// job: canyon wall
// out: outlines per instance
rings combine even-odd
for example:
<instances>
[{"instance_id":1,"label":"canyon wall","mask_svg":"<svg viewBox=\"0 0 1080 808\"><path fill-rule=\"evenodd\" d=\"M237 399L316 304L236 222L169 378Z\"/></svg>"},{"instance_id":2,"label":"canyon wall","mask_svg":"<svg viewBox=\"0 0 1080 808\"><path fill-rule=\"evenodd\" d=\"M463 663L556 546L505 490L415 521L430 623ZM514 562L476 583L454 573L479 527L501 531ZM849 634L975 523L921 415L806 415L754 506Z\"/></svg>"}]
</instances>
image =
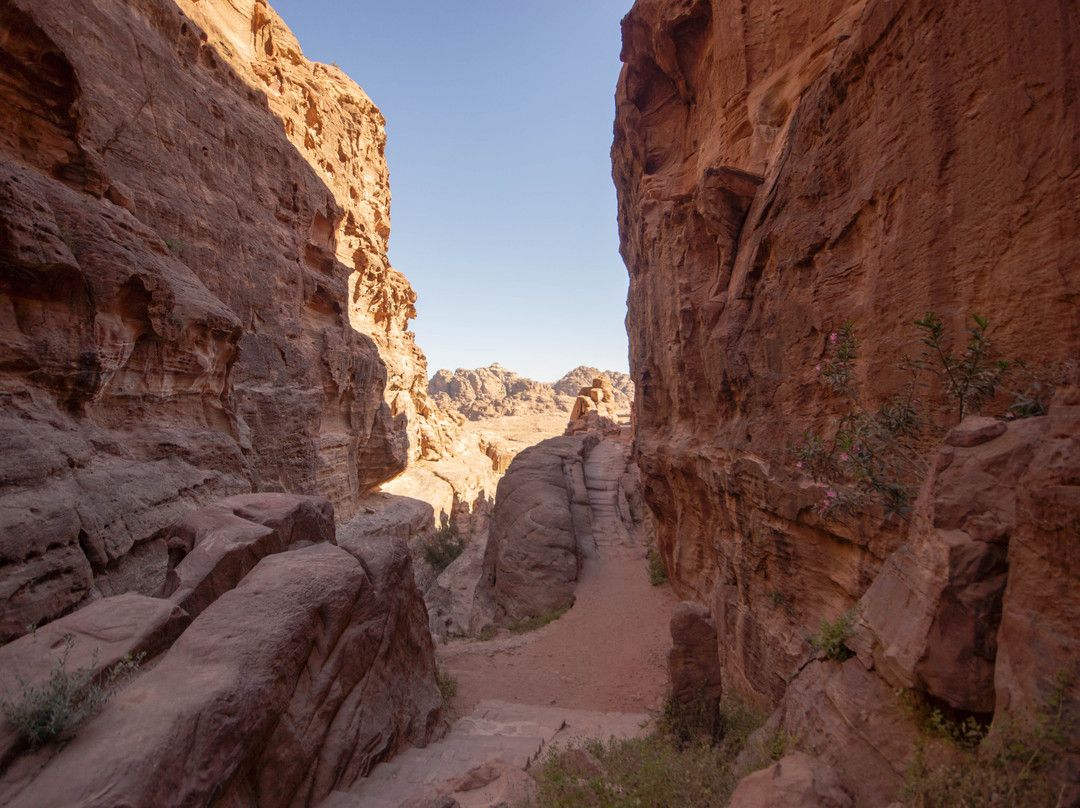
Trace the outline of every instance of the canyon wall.
<instances>
[{"instance_id":1,"label":"canyon wall","mask_svg":"<svg viewBox=\"0 0 1080 808\"><path fill-rule=\"evenodd\" d=\"M290 32L263 2L139 0L1 0L0 34L0 328L0 641L93 597L132 590L154 595L164 580L166 527L192 508L222 496L251 490L325 495L342 519L353 514L360 493L400 473L411 456L438 455L446 429L428 416L425 362L407 329L416 294L386 260L389 208L383 117L359 88L336 68L307 63Z\"/></svg>"},{"instance_id":2,"label":"canyon wall","mask_svg":"<svg viewBox=\"0 0 1080 808\"><path fill-rule=\"evenodd\" d=\"M679 596L707 604L717 624L722 664L730 682L765 706L776 706L821 619L834 620L860 598L906 535L906 523L871 510L826 519L813 509L826 490L798 471L788 447L806 430L825 433L851 403L825 386L815 368L827 355L830 334L851 320L860 340L856 376L871 403L900 389L905 379L894 363L921 348L913 320L933 310L961 345L973 313L989 318L995 355L1039 363L1076 358L1080 284L1080 109L1075 86L1080 70L1080 12L1072 5L1036 0L1023 10L1002 1L939 4L924 0L837 0L816 4L793 0L639 0L623 22L623 70L619 81L613 157L622 252L630 273L628 326L635 399L636 448L647 500L657 517L659 545Z\"/></svg>"}]
</instances>

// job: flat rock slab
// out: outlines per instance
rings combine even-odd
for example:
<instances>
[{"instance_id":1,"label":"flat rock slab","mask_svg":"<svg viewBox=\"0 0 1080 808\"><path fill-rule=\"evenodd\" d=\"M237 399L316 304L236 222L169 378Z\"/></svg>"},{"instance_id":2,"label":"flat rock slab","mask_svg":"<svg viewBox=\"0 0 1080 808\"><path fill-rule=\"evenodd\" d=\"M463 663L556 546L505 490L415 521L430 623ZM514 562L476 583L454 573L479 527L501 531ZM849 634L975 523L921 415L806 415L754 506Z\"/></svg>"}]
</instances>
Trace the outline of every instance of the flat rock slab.
<instances>
[{"instance_id":1,"label":"flat rock slab","mask_svg":"<svg viewBox=\"0 0 1080 808\"><path fill-rule=\"evenodd\" d=\"M644 714L611 713L543 707L488 699L479 703L473 713L458 720L444 739L425 748L410 748L389 761L376 766L367 777L360 780L347 792L337 790L321 803L319 808L396 808L415 799L445 792L465 781L467 774L499 761L524 771L552 744L578 742L587 738L631 737L640 733L650 717Z\"/></svg>"},{"instance_id":2,"label":"flat rock slab","mask_svg":"<svg viewBox=\"0 0 1080 808\"><path fill-rule=\"evenodd\" d=\"M40 806L163 805L210 805L235 791L246 790L260 804L286 804L280 794L296 792L316 762L319 748L302 735L312 716L291 713L300 692L325 688L324 698L299 699L323 710L336 710L342 696L329 694L330 688L351 690L353 684L310 673L318 661L324 669L360 637L352 622L359 595L371 587L359 562L342 549L323 544L265 558L236 589L223 595L190 626L155 667L118 694L102 714L85 725L73 741L26 782L3 795L9 808L36 808ZM289 748L293 756L286 767L263 778L255 765L270 740ZM282 723L293 728L293 738L279 738ZM264 801L257 798L268 788L279 796Z\"/></svg>"}]
</instances>

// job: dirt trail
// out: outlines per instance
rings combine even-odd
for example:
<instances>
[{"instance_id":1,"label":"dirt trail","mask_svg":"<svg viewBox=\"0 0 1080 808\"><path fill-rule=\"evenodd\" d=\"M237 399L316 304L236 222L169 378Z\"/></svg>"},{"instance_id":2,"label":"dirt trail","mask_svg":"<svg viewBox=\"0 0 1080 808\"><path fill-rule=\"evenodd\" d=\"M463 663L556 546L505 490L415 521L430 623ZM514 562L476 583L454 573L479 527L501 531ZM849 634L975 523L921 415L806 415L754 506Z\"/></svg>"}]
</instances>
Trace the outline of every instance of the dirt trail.
<instances>
[{"instance_id":1,"label":"dirt trail","mask_svg":"<svg viewBox=\"0 0 1080 808\"><path fill-rule=\"evenodd\" d=\"M654 587L648 582L646 548L623 530L614 531L613 519L593 517L598 557L585 560L573 608L557 621L537 631L518 637L505 632L490 642L456 640L436 648L440 667L458 678L458 695L452 707L458 715L468 714L482 698L573 709L636 713L658 711L666 685L666 655L671 643L667 624L676 600L669 586ZM594 463L589 478L590 490L617 484L618 475L604 472L607 464L622 463L622 451L606 454L601 465Z\"/></svg>"}]
</instances>

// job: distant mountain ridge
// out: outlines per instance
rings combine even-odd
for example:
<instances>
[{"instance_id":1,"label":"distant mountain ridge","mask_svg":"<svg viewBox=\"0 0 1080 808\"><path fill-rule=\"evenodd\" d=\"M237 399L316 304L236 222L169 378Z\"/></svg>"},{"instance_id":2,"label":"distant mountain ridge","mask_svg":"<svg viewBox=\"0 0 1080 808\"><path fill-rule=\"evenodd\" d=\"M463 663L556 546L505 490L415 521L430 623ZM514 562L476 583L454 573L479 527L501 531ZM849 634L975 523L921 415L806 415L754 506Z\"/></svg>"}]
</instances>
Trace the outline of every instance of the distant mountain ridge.
<instances>
[{"instance_id":1,"label":"distant mountain ridge","mask_svg":"<svg viewBox=\"0 0 1080 808\"><path fill-rule=\"evenodd\" d=\"M615 391L617 408L621 411L629 412L634 392L633 383L629 375L615 371L601 371L594 367L580 366L570 371L552 385L529 379L505 368L496 362L486 368L449 370L443 369L434 372L428 384L428 394L439 408L456 410L470 420L509 415L523 415L557 411L570 412L580 389L591 385L594 378L603 374L609 378Z\"/></svg>"}]
</instances>

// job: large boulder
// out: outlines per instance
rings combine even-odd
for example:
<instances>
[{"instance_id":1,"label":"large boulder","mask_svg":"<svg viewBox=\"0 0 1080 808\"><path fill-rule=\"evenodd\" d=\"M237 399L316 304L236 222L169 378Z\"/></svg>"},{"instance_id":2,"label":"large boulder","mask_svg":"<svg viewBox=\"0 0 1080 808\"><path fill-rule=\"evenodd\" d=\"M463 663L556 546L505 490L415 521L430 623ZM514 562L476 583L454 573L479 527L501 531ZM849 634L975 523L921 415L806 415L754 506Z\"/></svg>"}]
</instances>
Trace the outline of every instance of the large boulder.
<instances>
[{"instance_id":1,"label":"large boulder","mask_svg":"<svg viewBox=\"0 0 1080 808\"><path fill-rule=\"evenodd\" d=\"M800 752L795 752L784 757L771 766L744 778L739 784L732 796L727 808L854 808L855 804L851 795L845 787L839 774L835 769L812 757Z\"/></svg>"},{"instance_id":2,"label":"large boulder","mask_svg":"<svg viewBox=\"0 0 1080 808\"><path fill-rule=\"evenodd\" d=\"M424 745L443 725L442 700L435 681L433 648L422 598L413 581L410 557L404 542L388 538L351 543L349 551L334 545L330 504L313 498L257 495L229 501L189 520L174 535L192 535L197 547L210 542L230 546L227 531L215 523L208 535L197 535L207 515L226 515L236 536L258 535L267 554L240 578L211 571L217 586L232 587L208 601L198 600L201 612L192 623L174 601L127 595L102 600L0 649L6 698L23 685L13 677L35 684L47 680L65 646L62 634L75 638L65 662L69 671L95 660L102 669L127 653L147 652L143 670L65 745L26 751L5 724L0 730L0 757L6 770L0 785L0 804L13 806L208 805L312 806L335 788L349 784L406 743ZM225 555L217 567L242 568ZM254 527L279 536L274 544Z\"/></svg>"},{"instance_id":3,"label":"large boulder","mask_svg":"<svg viewBox=\"0 0 1080 808\"><path fill-rule=\"evenodd\" d=\"M480 613L490 616L497 622L509 622L568 607L574 603L574 590L584 558L593 552L589 499L585 481L585 458L597 441L593 437L564 437L548 439L517 454L498 485L484 561L484 574L475 592Z\"/></svg>"}]
</instances>

